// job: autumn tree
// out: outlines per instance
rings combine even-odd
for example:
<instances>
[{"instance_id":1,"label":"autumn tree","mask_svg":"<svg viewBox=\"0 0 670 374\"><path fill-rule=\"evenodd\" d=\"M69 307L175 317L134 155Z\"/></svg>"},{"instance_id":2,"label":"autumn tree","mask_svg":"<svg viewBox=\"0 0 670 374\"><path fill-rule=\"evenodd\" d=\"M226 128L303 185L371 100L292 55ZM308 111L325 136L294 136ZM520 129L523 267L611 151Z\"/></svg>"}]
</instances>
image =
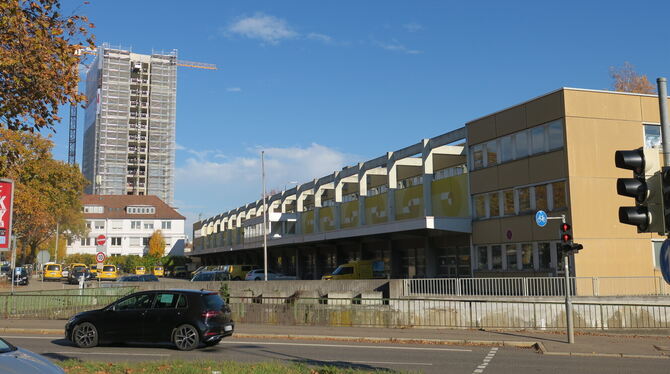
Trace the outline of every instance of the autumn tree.
<instances>
[{"instance_id":1,"label":"autumn tree","mask_svg":"<svg viewBox=\"0 0 670 374\"><path fill-rule=\"evenodd\" d=\"M655 94L656 92L655 88L649 81L646 75L641 75L636 72L634 66L628 62L624 62L623 67L610 67L610 75L613 80L613 88L615 91L648 94Z\"/></svg>"},{"instance_id":2,"label":"autumn tree","mask_svg":"<svg viewBox=\"0 0 670 374\"><path fill-rule=\"evenodd\" d=\"M67 238L81 236L86 233L81 204L81 195L87 182L77 166L53 159L51 152L53 145L52 141L36 133L23 132L0 128L0 176L13 179L15 183L13 231L18 240L21 256L24 261L32 259L38 249L48 240L55 237L57 222L60 230L59 234Z\"/></svg>"},{"instance_id":3,"label":"autumn tree","mask_svg":"<svg viewBox=\"0 0 670 374\"><path fill-rule=\"evenodd\" d=\"M93 47L93 39L88 30L93 27L84 16L75 15L65 16L61 13L60 0L0 0L0 125L10 129L34 131L44 128L53 129L54 124L59 121L58 112L59 106L67 103L76 104L84 100L84 96L78 93L80 52L83 47Z\"/></svg>"},{"instance_id":4,"label":"autumn tree","mask_svg":"<svg viewBox=\"0 0 670 374\"><path fill-rule=\"evenodd\" d=\"M149 251L148 253L150 257L157 258L163 257L164 255L166 243L161 231L156 229L150 238L149 243Z\"/></svg>"}]
</instances>

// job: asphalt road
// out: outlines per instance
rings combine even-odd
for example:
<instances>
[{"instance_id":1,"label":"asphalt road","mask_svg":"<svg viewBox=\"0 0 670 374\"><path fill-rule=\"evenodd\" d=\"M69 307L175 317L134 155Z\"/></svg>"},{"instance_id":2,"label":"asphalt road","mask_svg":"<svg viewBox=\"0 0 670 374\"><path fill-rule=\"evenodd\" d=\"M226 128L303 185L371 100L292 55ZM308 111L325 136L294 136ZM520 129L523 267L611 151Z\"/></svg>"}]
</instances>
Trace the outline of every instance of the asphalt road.
<instances>
[{"instance_id":1,"label":"asphalt road","mask_svg":"<svg viewBox=\"0 0 670 374\"><path fill-rule=\"evenodd\" d=\"M501 347L434 345L378 344L303 340L255 339L226 339L218 346L187 352L178 351L168 345L145 345L133 344L97 347L90 349L79 349L64 339L52 336L26 335L8 335L3 337L14 344L46 356L53 360L78 359L86 361L102 361L106 362L166 360L170 359L229 360L244 362L254 362L276 360L314 364L326 364L369 369L387 369L428 373L490 374L545 373L583 373L587 374L640 373L669 373L670 361L657 359L634 359L591 357L569 357L540 355L531 350Z\"/></svg>"}]
</instances>

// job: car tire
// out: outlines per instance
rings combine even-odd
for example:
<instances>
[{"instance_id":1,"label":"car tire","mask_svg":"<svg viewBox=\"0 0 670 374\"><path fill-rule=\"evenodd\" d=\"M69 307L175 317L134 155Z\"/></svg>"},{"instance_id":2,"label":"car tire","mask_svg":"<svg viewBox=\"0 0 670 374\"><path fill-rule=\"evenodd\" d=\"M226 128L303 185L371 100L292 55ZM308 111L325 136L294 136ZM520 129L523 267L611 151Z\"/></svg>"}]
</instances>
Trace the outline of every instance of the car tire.
<instances>
[{"instance_id":1,"label":"car tire","mask_svg":"<svg viewBox=\"0 0 670 374\"><path fill-rule=\"evenodd\" d=\"M217 339L203 343L206 345L204 346L210 347L214 346L220 343L222 339Z\"/></svg>"},{"instance_id":2,"label":"car tire","mask_svg":"<svg viewBox=\"0 0 670 374\"><path fill-rule=\"evenodd\" d=\"M72 340L75 345L80 348L90 348L94 347L98 345L99 338L97 328L92 323L88 322L84 322L75 326L72 333Z\"/></svg>"},{"instance_id":3,"label":"car tire","mask_svg":"<svg viewBox=\"0 0 670 374\"><path fill-rule=\"evenodd\" d=\"M262 280L261 279L260 277L257 277L253 280L258 281Z\"/></svg>"},{"instance_id":4,"label":"car tire","mask_svg":"<svg viewBox=\"0 0 670 374\"><path fill-rule=\"evenodd\" d=\"M238 276L233 278L234 281L238 281L242 279Z\"/></svg>"},{"instance_id":5,"label":"car tire","mask_svg":"<svg viewBox=\"0 0 670 374\"><path fill-rule=\"evenodd\" d=\"M195 349L199 344L199 334L197 330L194 326L188 324L184 324L177 327L173 332L173 342L178 349L184 351L189 351Z\"/></svg>"}]
</instances>

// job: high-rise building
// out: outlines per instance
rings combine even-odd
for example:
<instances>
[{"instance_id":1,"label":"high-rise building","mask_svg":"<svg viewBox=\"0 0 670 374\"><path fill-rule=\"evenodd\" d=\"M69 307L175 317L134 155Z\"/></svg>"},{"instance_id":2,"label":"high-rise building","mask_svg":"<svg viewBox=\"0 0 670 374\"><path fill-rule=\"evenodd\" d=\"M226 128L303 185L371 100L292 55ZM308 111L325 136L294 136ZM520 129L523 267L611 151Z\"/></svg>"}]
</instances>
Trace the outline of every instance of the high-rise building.
<instances>
[{"instance_id":1,"label":"high-rise building","mask_svg":"<svg viewBox=\"0 0 670 374\"><path fill-rule=\"evenodd\" d=\"M86 192L91 194L110 195L155 195L168 204L173 204L174 192L177 51L144 55L103 44L97 51L97 55L88 71L86 81L86 92L88 103L85 113L83 160L82 164L83 172L90 183Z\"/></svg>"}]
</instances>

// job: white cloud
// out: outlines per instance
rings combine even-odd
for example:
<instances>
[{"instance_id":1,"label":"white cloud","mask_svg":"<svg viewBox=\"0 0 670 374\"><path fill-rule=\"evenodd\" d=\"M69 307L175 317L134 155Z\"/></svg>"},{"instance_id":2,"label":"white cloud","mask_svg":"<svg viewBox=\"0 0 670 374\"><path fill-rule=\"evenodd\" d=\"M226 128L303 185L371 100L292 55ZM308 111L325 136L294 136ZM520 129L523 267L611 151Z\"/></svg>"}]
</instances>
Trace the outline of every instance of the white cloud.
<instances>
[{"instance_id":1,"label":"white cloud","mask_svg":"<svg viewBox=\"0 0 670 374\"><path fill-rule=\"evenodd\" d=\"M183 146L177 143L176 142L175 149L178 150L186 150L186 147Z\"/></svg>"},{"instance_id":2,"label":"white cloud","mask_svg":"<svg viewBox=\"0 0 670 374\"><path fill-rule=\"evenodd\" d=\"M325 44L329 44L333 42L333 38L327 35L319 33L310 33L306 35L307 39L313 40L325 43Z\"/></svg>"},{"instance_id":3,"label":"white cloud","mask_svg":"<svg viewBox=\"0 0 670 374\"><path fill-rule=\"evenodd\" d=\"M283 40L295 38L300 35L291 28L285 20L272 16L257 12L254 16L241 18L238 19L229 26L226 31L229 33L238 35L252 39L257 39L269 44L276 45Z\"/></svg>"},{"instance_id":4,"label":"white cloud","mask_svg":"<svg viewBox=\"0 0 670 374\"><path fill-rule=\"evenodd\" d=\"M204 150L200 151L188 150L192 157L188 157L183 165L176 168L176 186L177 200L188 201L189 207L180 212L188 217L197 217L201 212L205 218L233 209L260 198L261 194L261 177L260 154L262 148L265 152L266 183L267 191L293 187L292 181L304 183L326 175L358 161L358 157L319 144L313 143L306 147L279 147L265 148L257 147L248 149L245 154L235 157L216 157L223 154L218 151Z\"/></svg>"},{"instance_id":5,"label":"white cloud","mask_svg":"<svg viewBox=\"0 0 670 374\"><path fill-rule=\"evenodd\" d=\"M411 54L420 54L424 52L420 50L411 49L400 43L394 39L390 42L375 42L379 47L386 50L400 53Z\"/></svg>"},{"instance_id":6,"label":"white cloud","mask_svg":"<svg viewBox=\"0 0 670 374\"><path fill-rule=\"evenodd\" d=\"M417 32L423 30L424 28L422 25L414 22L410 22L401 26L406 29L409 32Z\"/></svg>"},{"instance_id":7,"label":"white cloud","mask_svg":"<svg viewBox=\"0 0 670 374\"><path fill-rule=\"evenodd\" d=\"M228 92L240 92L243 90L239 87L229 87L225 90Z\"/></svg>"}]
</instances>

